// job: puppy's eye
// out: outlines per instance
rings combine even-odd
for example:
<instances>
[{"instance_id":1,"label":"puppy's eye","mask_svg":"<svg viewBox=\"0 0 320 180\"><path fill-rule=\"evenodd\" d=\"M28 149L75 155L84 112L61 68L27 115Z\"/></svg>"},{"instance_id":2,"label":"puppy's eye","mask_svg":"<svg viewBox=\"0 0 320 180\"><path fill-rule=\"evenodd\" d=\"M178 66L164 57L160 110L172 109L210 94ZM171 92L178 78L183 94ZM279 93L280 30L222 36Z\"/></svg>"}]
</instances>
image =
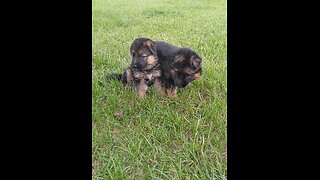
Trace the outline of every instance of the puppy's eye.
<instances>
[{"instance_id":1,"label":"puppy's eye","mask_svg":"<svg viewBox=\"0 0 320 180\"><path fill-rule=\"evenodd\" d=\"M145 54L139 54L139 58L140 57L144 58L148 56Z\"/></svg>"},{"instance_id":2,"label":"puppy's eye","mask_svg":"<svg viewBox=\"0 0 320 180\"><path fill-rule=\"evenodd\" d=\"M186 76L190 75L188 73L184 73L185 77Z\"/></svg>"}]
</instances>

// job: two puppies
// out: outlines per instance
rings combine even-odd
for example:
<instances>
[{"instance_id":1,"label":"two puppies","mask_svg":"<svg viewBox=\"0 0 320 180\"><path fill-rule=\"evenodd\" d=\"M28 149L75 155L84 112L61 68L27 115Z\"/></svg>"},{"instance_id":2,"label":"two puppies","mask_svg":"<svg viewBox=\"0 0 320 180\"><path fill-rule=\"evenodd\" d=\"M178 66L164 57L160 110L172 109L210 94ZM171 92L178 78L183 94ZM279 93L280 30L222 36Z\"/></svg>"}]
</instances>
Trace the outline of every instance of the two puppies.
<instances>
[{"instance_id":1,"label":"two puppies","mask_svg":"<svg viewBox=\"0 0 320 180\"><path fill-rule=\"evenodd\" d=\"M146 92L149 86L154 85L155 89L162 95L166 94L171 97L176 98L177 96L177 87L181 88L185 87L194 80L199 79L202 73L201 62L202 60L200 56L191 49L174 46L162 41L153 41L147 38L136 38L130 47L131 59L131 64L121 76L119 79L121 80L123 84L130 86L134 84L139 98L142 98L146 96Z\"/></svg>"}]
</instances>

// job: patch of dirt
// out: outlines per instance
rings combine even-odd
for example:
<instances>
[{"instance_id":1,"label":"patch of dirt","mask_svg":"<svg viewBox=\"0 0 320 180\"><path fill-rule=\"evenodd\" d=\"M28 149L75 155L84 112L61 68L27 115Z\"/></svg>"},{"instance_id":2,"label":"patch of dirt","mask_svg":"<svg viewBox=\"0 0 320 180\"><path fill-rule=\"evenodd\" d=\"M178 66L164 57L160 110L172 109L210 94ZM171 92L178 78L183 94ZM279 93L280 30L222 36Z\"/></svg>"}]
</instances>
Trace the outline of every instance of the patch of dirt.
<instances>
[{"instance_id":1,"label":"patch of dirt","mask_svg":"<svg viewBox=\"0 0 320 180\"><path fill-rule=\"evenodd\" d=\"M116 118L120 118L123 117L123 112L121 111L116 111L114 114L114 115Z\"/></svg>"}]
</instances>

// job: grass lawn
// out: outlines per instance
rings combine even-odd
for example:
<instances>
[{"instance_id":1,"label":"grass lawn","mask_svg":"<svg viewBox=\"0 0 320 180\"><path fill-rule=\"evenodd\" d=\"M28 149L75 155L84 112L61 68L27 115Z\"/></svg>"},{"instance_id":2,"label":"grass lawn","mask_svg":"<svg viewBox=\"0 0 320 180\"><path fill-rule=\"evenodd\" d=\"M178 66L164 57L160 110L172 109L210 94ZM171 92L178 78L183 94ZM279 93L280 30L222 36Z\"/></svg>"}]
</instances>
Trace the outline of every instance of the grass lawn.
<instances>
[{"instance_id":1,"label":"grass lawn","mask_svg":"<svg viewBox=\"0 0 320 180\"><path fill-rule=\"evenodd\" d=\"M174 0L161 0L157 1L139 0L93 0L92 7L92 161L92 179L227 179L227 75L227 49L226 0ZM105 74L116 72L122 73L130 64L129 53L130 45L136 37L146 37L155 40L162 40L179 46L193 48L203 59L203 74L201 78L186 88L178 90L178 100L173 100L159 95L153 87L149 89L145 100L139 101L133 88L126 88L116 80L106 83Z\"/></svg>"}]
</instances>

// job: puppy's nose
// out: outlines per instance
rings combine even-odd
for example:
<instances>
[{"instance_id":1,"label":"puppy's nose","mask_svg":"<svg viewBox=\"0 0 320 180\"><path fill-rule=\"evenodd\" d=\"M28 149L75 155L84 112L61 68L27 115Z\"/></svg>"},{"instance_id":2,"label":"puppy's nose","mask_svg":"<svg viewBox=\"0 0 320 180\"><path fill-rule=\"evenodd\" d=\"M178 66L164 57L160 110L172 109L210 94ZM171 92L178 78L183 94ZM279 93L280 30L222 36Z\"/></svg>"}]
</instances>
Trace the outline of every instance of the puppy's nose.
<instances>
[{"instance_id":1,"label":"puppy's nose","mask_svg":"<svg viewBox=\"0 0 320 180\"><path fill-rule=\"evenodd\" d=\"M137 65L135 64L131 67L136 68L137 68Z\"/></svg>"}]
</instances>

